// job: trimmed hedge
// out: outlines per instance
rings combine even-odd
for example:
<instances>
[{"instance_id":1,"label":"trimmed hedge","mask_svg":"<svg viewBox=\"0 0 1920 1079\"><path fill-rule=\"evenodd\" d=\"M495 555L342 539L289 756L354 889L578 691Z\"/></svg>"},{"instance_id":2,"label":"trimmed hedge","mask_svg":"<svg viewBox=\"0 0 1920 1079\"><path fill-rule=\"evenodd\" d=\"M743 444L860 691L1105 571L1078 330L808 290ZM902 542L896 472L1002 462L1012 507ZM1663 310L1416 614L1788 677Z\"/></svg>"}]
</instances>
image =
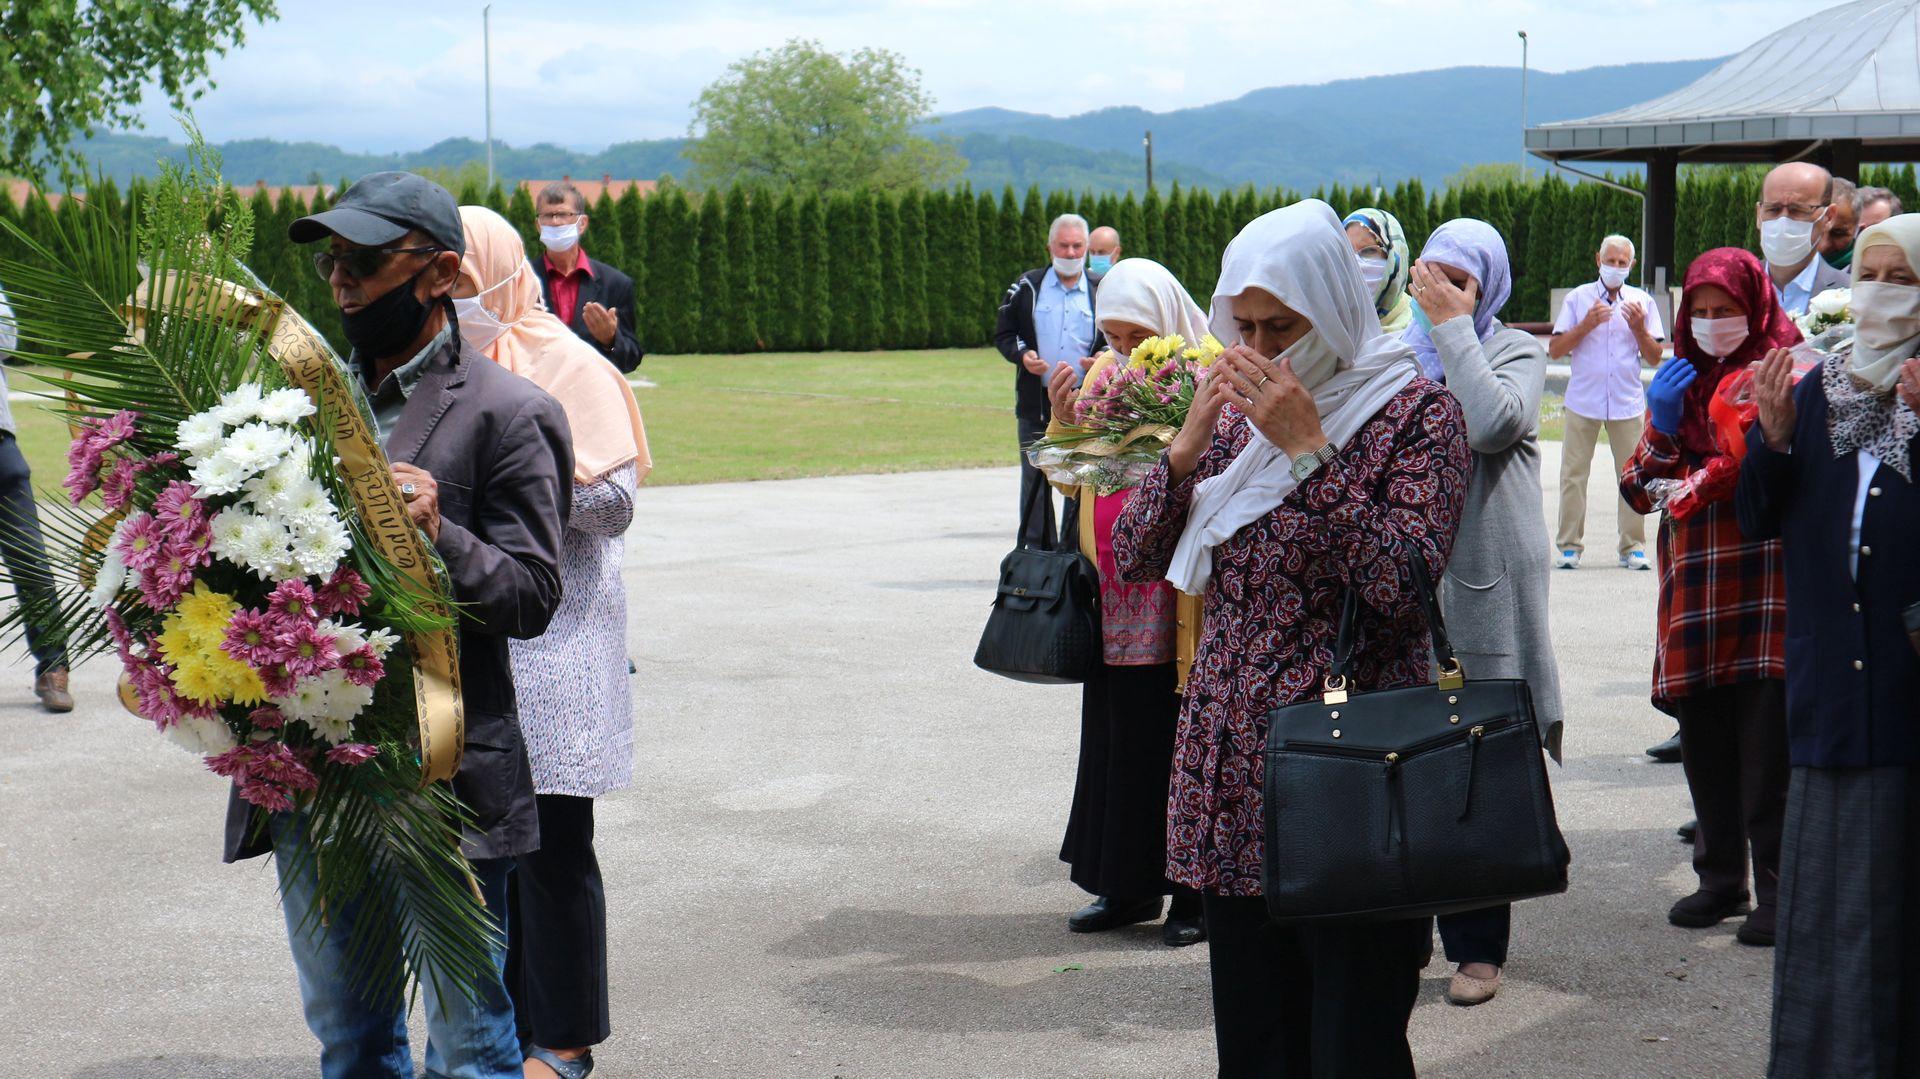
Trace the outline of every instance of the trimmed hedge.
<instances>
[{"instance_id":1,"label":"trimmed hedge","mask_svg":"<svg viewBox=\"0 0 1920 1079\"><path fill-rule=\"evenodd\" d=\"M1207 307L1223 247L1254 216L1303 197L1289 190L1153 190L1145 196L1005 190L996 195L963 187L889 195L865 191L832 196L760 195L744 187L699 194L669 183L644 199L632 188L616 201L604 195L593 207L587 249L635 278L640 338L650 350L667 353L981 346L989 341L999 298L1017 275L1045 262L1045 228L1054 215L1071 210L1120 230L1126 254L1162 260ZM1396 213L1416 250L1438 223L1460 215L1488 220L1507 239L1514 270L1514 294L1502 316L1509 321L1547 321L1549 289L1587 281L1599 238L1614 231L1639 239L1641 206L1638 198L1596 183L1571 184L1552 174L1529 181L1430 194L1417 179L1390 189L1334 187L1313 192L1343 213L1368 204ZM1680 272L1701 251L1718 246L1756 247L1753 211L1762 167L1684 169L1679 181L1675 251ZM249 200L257 220L252 268L336 344L343 342L337 311L307 252L285 239L289 223L328 204L324 191L309 203L291 191L276 200L256 191ZM77 204L63 199L57 212L38 191L18 203L0 197L0 214L36 238L47 237ZM525 190L468 188L459 197L502 211L538 252L534 205ZM1892 188L1909 206L1920 207L1914 165L1867 167L1864 183ZM89 198L122 219L141 198L141 182L124 194L108 181ZM26 254L11 236L0 232L0 255Z\"/></svg>"}]
</instances>

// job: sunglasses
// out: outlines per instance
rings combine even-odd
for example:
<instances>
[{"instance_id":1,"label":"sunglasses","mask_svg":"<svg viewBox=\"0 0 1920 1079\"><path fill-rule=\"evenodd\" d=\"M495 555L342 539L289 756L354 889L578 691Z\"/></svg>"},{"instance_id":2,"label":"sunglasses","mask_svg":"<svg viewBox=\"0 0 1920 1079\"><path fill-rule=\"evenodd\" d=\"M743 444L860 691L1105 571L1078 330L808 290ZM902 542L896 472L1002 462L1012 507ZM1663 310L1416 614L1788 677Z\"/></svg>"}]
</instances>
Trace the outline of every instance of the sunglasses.
<instances>
[{"instance_id":1,"label":"sunglasses","mask_svg":"<svg viewBox=\"0 0 1920 1079\"><path fill-rule=\"evenodd\" d=\"M391 256L398 254L430 254L448 250L441 246L429 245L397 248L376 248L356 247L337 253L330 250L317 251L313 256L314 265L323 279L330 280L337 267L352 279L361 280L377 274Z\"/></svg>"}]
</instances>

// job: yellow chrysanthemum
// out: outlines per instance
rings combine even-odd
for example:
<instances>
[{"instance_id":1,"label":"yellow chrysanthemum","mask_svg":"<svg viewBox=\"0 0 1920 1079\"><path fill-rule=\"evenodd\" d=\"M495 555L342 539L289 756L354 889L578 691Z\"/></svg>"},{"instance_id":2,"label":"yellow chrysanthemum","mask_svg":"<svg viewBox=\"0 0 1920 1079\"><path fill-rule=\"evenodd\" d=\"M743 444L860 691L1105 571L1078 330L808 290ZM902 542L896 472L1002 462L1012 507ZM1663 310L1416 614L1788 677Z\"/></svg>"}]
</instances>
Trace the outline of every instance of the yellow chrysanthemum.
<instances>
[{"instance_id":1,"label":"yellow chrysanthemum","mask_svg":"<svg viewBox=\"0 0 1920 1079\"><path fill-rule=\"evenodd\" d=\"M264 685L256 672L246 664L232 659L221 652L215 652L209 659L209 666L218 679L225 699L237 705L248 706L264 703L268 698Z\"/></svg>"},{"instance_id":2,"label":"yellow chrysanthemum","mask_svg":"<svg viewBox=\"0 0 1920 1079\"><path fill-rule=\"evenodd\" d=\"M178 693L182 696L203 704L218 704L224 699L224 687L213 667L200 653L179 656L170 677Z\"/></svg>"},{"instance_id":3,"label":"yellow chrysanthemum","mask_svg":"<svg viewBox=\"0 0 1920 1079\"><path fill-rule=\"evenodd\" d=\"M205 644L216 643L224 637L230 620L239 607L231 595L211 590L204 582L197 581L192 592L181 599L174 612L182 621L189 631L195 634Z\"/></svg>"},{"instance_id":4,"label":"yellow chrysanthemum","mask_svg":"<svg viewBox=\"0 0 1920 1079\"><path fill-rule=\"evenodd\" d=\"M184 619L175 612L162 621L162 631L156 639L165 660L176 666L200 653L204 649L200 636L185 625Z\"/></svg>"}]
</instances>

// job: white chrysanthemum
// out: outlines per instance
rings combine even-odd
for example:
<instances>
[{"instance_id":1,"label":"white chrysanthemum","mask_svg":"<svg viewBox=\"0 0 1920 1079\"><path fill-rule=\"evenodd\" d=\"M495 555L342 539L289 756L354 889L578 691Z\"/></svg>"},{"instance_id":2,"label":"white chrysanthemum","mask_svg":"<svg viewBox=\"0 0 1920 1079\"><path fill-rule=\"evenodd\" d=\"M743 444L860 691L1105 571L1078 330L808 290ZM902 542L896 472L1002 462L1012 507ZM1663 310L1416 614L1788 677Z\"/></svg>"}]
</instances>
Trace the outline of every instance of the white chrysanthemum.
<instances>
[{"instance_id":1,"label":"white chrysanthemum","mask_svg":"<svg viewBox=\"0 0 1920 1079\"><path fill-rule=\"evenodd\" d=\"M217 452L224 437L224 425L210 411L196 414L181 422L176 429L176 446L182 452L189 464L197 464Z\"/></svg>"},{"instance_id":2,"label":"white chrysanthemum","mask_svg":"<svg viewBox=\"0 0 1920 1079\"><path fill-rule=\"evenodd\" d=\"M326 519L315 523L303 523L293 532L292 558L305 576L329 576L351 548L351 538L346 528L338 520Z\"/></svg>"},{"instance_id":3,"label":"white chrysanthemum","mask_svg":"<svg viewBox=\"0 0 1920 1079\"><path fill-rule=\"evenodd\" d=\"M399 636L384 628L376 628L366 633L366 644L372 648L376 655L384 659L391 650L400 640Z\"/></svg>"},{"instance_id":4,"label":"white chrysanthemum","mask_svg":"<svg viewBox=\"0 0 1920 1079\"><path fill-rule=\"evenodd\" d=\"M246 523L241 547L245 563L259 573L269 572L287 557L291 538L289 530L275 520L261 516L253 516Z\"/></svg>"},{"instance_id":5,"label":"white chrysanthemum","mask_svg":"<svg viewBox=\"0 0 1920 1079\"><path fill-rule=\"evenodd\" d=\"M274 698L273 702L288 718L310 724L315 717L323 715L326 707L326 684L320 677L302 679L296 683L293 693L285 697Z\"/></svg>"},{"instance_id":6,"label":"white chrysanthemum","mask_svg":"<svg viewBox=\"0 0 1920 1079\"><path fill-rule=\"evenodd\" d=\"M1841 316L1847 312L1850 305L1850 289L1841 288L1825 290L1809 299L1809 311L1814 315Z\"/></svg>"},{"instance_id":7,"label":"white chrysanthemum","mask_svg":"<svg viewBox=\"0 0 1920 1079\"><path fill-rule=\"evenodd\" d=\"M196 494L202 498L218 497L234 493L240 490L249 473L221 451L203 459L190 470L190 477L196 488Z\"/></svg>"},{"instance_id":8,"label":"white chrysanthemum","mask_svg":"<svg viewBox=\"0 0 1920 1079\"><path fill-rule=\"evenodd\" d=\"M303 390L287 388L274 391L264 396L258 410L260 418L270 423L281 424L292 424L316 412L315 405Z\"/></svg>"},{"instance_id":9,"label":"white chrysanthemum","mask_svg":"<svg viewBox=\"0 0 1920 1079\"><path fill-rule=\"evenodd\" d=\"M126 583L127 571L118 544L120 529L116 528L113 538L107 545L88 598L91 605L96 609L105 610L120 593Z\"/></svg>"},{"instance_id":10,"label":"white chrysanthemum","mask_svg":"<svg viewBox=\"0 0 1920 1079\"><path fill-rule=\"evenodd\" d=\"M374 693L372 686L357 686L347 679L342 671L336 670L325 673L322 677L326 685L326 722L340 724L344 729L341 737L332 740L337 741L343 740L349 734L351 721L372 702Z\"/></svg>"},{"instance_id":11,"label":"white chrysanthemum","mask_svg":"<svg viewBox=\"0 0 1920 1079\"><path fill-rule=\"evenodd\" d=\"M239 426L257 418L262 402L261 389L257 383L245 383L223 395L219 405L209 411L220 421L229 426Z\"/></svg>"},{"instance_id":12,"label":"white chrysanthemum","mask_svg":"<svg viewBox=\"0 0 1920 1079\"><path fill-rule=\"evenodd\" d=\"M309 478L303 478L284 491L279 503L279 511L289 522L304 526L316 526L336 521L338 514L325 487L317 481Z\"/></svg>"},{"instance_id":13,"label":"white chrysanthemum","mask_svg":"<svg viewBox=\"0 0 1920 1079\"><path fill-rule=\"evenodd\" d=\"M243 508L230 507L215 513L210 525L212 541L211 550L216 557L242 565L246 565L248 527L250 522L255 519L254 515Z\"/></svg>"},{"instance_id":14,"label":"white chrysanthemum","mask_svg":"<svg viewBox=\"0 0 1920 1079\"><path fill-rule=\"evenodd\" d=\"M323 619L316 626L316 634L335 637L337 650L343 654L354 651L366 644L367 640L360 626L356 624L329 619Z\"/></svg>"},{"instance_id":15,"label":"white chrysanthemum","mask_svg":"<svg viewBox=\"0 0 1920 1079\"><path fill-rule=\"evenodd\" d=\"M245 424L228 435L220 451L221 455L230 458L250 475L279 463L293 449L295 437L284 428L264 423L254 422Z\"/></svg>"},{"instance_id":16,"label":"white chrysanthemum","mask_svg":"<svg viewBox=\"0 0 1920 1079\"><path fill-rule=\"evenodd\" d=\"M290 487L311 478L312 447L304 441L297 441L291 450L268 471L278 474L279 479L285 486Z\"/></svg>"},{"instance_id":17,"label":"white chrysanthemum","mask_svg":"<svg viewBox=\"0 0 1920 1079\"><path fill-rule=\"evenodd\" d=\"M255 511L263 515L280 517L284 506L284 499L293 486L301 481L301 477L296 477L277 468L273 468L254 476L246 482L244 490Z\"/></svg>"},{"instance_id":18,"label":"white chrysanthemum","mask_svg":"<svg viewBox=\"0 0 1920 1079\"><path fill-rule=\"evenodd\" d=\"M216 718L185 716L165 730L167 737L187 750L204 755L213 755L235 748L237 743L230 728L222 721Z\"/></svg>"}]
</instances>

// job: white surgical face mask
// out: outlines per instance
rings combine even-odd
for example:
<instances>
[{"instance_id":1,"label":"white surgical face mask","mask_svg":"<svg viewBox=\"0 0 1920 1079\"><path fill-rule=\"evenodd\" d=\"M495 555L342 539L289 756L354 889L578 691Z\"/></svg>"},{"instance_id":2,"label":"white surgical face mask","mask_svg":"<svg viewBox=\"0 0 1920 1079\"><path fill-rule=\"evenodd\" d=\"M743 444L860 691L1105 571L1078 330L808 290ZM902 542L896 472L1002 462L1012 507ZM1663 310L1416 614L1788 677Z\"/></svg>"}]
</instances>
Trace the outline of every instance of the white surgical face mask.
<instances>
[{"instance_id":1,"label":"white surgical face mask","mask_svg":"<svg viewBox=\"0 0 1920 1079\"><path fill-rule=\"evenodd\" d=\"M1056 275L1062 278L1072 278L1080 276L1084 269L1085 257L1065 258L1055 256L1052 260L1052 265Z\"/></svg>"},{"instance_id":2,"label":"white surgical face mask","mask_svg":"<svg viewBox=\"0 0 1920 1079\"><path fill-rule=\"evenodd\" d=\"M556 252L569 250L577 245L579 237L579 223L577 221L564 225L543 225L539 227L540 238L547 250Z\"/></svg>"},{"instance_id":3,"label":"white surgical face mask","mask_svg":"<svg viewBox=\"0 0 1920 1079\"><path fill-rule=\"evenodd\" d=\"M1376 286L1386 279L1388 270L1388 263L1386 259L1357 256L1363 279L1369 284Z\"/></svg>"},{"instance_id":4,"label":"white surgical face mask","mask_svg":"<svg viewBox=\"0 0 1920 1079\"><path fill-rule=\"evenodd\" d=\"M1778 266L1791 266L1799 263L1813 252L1812 239L1816 223L1825 216L1824 212L1813 221L1798 221L1784 215L1759 224L1760 243L1764 257L1770 264Z\"/></svg>"},{"instance_id":5,"label":"white surgical face mask","mask_svg":"<svg viewBox=\"0 0 1920 1079\"><path fill-rule=\"evenodd\" d=\"M483 306L481 297L514 281L527 266L523 260L509 277L471 297L457 297L453 299L459 324L459 331L462 343L481 351L487 349L513 325L500 320Z\"/></svg>"},{"instance_id":6,"label":"white surgical face mask","mask_svg":"<svg viewBox=\"0 0 1920 1079\"><path fill-rule=\"evenodd\" d=\"M1848 365L1850 375L1881 393L1890 392L1897 381L1901 364L1914 353L1920 342L1920 287L1881 282L1865 282L1853 286L1849 305L1855 321L1855 337Z\"/></svg>"},{"instance_id":7,"label":"white surgical face mask","mask_svg":"<svg viewBox=\"0 0 1920 1079\"><path fill-rule=\"evenodd\" d=\"M1617 290L1625 283L1630 271L1630 267L1617 267L1609 265L1601 265L1599 269L1599 277L1604 286L1610 290Z\"/></svg>"},{"instance_id":8,"label":"white surgical face mask","mask_svg":"<svg viewBox=\"0 0 1920 1079\"><path fill-rule=\"evenodd\" d=\"M1284 350L1283 355L1289 360L1295 374L1301 381L1304 387L1311 391L1334 375L1341 367L1341 358L1325 340L1316 328L1311 330L1291 347Z\"/></svg>"},{"instance_id":9,"label":"white surgical face mask","mask_svg":"<svg viewBox=\"0 0 1920 1079\"><path fill-rule=\"evenodd\" d=\"M1731 355L1749 337L1748 319L1742 315L1721 319L1691 318L1691 327L1695 342L1712 357L1721 358Z\"/></svg>"}]
</instances>

